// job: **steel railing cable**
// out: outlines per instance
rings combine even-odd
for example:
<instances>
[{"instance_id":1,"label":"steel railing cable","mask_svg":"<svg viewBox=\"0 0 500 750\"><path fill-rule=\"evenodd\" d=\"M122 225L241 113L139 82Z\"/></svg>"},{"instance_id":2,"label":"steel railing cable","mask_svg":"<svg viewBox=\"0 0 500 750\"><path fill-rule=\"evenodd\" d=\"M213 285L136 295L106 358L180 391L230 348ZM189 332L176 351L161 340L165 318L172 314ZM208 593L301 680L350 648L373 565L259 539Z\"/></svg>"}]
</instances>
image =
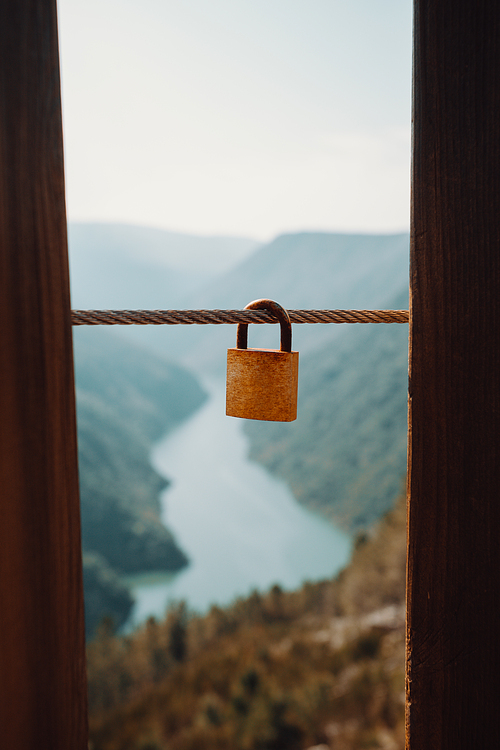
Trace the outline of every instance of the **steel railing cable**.
<instances>
[{"instance_id":1,"label":"steel railing cable","mask_svg":"<svg viewBox=\"0 0 500 750\"><path fill-rule=\"evenodd\" d=\"M71 325L213 325L247 323L258 324L278 323L278 318L269 312L262 310L201 310L71 310ZM409 323L409 314L407 310L307 310L287 310L291 322L296 324L361 323Z\"/></svg>"}]
</instances>

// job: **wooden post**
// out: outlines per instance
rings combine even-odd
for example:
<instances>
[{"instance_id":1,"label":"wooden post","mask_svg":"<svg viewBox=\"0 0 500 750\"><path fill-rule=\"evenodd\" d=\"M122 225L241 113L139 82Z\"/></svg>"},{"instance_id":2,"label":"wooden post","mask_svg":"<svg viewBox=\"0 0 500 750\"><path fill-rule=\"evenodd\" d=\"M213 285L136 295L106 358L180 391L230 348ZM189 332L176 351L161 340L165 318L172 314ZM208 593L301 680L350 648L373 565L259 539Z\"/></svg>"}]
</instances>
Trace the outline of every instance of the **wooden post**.
<instances>
[{"instance_id":1,"label":"wooden post","mask_svg":"<svg viewBox=\"0 0 500 750\"><path fill-rule=\"evenodd\" d=\"M0 11L0 541L0 746L17 750L82 750L87 749L83 606L74 391L67 251L56 9L55 0L1 0Z\"/></svg>"},{"instance_id":2,"label":"wooden post","mask_svg":"<svg viewBox=\"0 0 500 750\"><path fill-rule=\"evenodd\" d=\"M414 131L411 253L410 390L409 413L409 505L407 615L407 747L411 750L452 750L499 747L500 733L498 713L500 656L500 154L500 5L487 0L415 0L414 49Z\"/></svg>"}]
</instances>

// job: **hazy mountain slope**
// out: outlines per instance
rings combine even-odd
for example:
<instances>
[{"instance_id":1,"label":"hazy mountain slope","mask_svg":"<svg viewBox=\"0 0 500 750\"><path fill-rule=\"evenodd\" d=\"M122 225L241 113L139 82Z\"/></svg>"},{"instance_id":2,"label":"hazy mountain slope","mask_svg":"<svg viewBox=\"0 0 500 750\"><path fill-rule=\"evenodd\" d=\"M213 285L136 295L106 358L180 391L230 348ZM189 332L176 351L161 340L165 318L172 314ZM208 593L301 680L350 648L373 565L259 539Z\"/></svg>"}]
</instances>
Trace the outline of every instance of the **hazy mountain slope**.
<instances>
[{"instance_id":1,"label":"hazy mountain slope","mask_svg":"<svg viewBox=\"0 0 500 750\"><path fill-rule=\"evenodd\" d=\"M408 235L363 235L304 232L296 234L284 234L257 250L248 258L199 293L197 298L220 303L224 300L232 307L247 303L246 296L276 297L284 307L296 307L300 306L318 308L329 306L334 299L339 307L356 307L373 306L395 293L408 273Z\"/></svg>"},{"instance_id":2,"label":"hazy mountain slope","mask_svg":"<svg viewBox=\"0 0 500 750\"><path fill-rule=\"evenodd\" d=\"M119 224L93 223L70 223L68 229L72 307L78 309L170 309L190 307L189 295L240 261L260 245L255 240L244 238L220 237L205 237L181 234L148 227ZM190 334L177 327L129 326L122 329L123 336L175 358L177 347L188 344Z\"/></svg>"},{"instance_id":3,"label":"hazy mountain slope","mask_svg":"<svg viewBox=\"0 0 500 750\"><path fill-rule=\"evenodd\" d=\"M192 413L204 401L205 395L192 375L119 338L115 333L105 329L74 329L75 371L77 400L79 460L83 547L86 552L97 552L107 565L115 571L131 572L154 569L177 570L188 561L169 531L159 521L159 492L165 484L149 465L149 454L152 442ZM86 576L88 585L93 587L88 600L102 601L102 589L111 578L101 570L101 558L96 558ZM113 609L111 599L108 604L118 621L125 610L123 593L117 592L120 610Z\"/></svg>"},{"instance_id":4,"label":"hazy mountain slope","mask_svg":"<svg viewBox=\"0 0 500 750\"><path fill-rule=\"evenodd\" d=\"M70 223L68 230L71 283L73 307L114 309L127 308L172 308L178 306L186 293L224 272L259 245L256 241L244 238L202 237L181 234L148 227L121 224L91 223Z\"/></svg>"},{"instance_id":5,"label":"hazy mountain slope","mask_svg":"<svg viewBox=\"0 0 500 750\"><path fill-rule=\"evenodd\" d=\"M251 456L285 479L299 501L331 518L345 529L352 532L369 526L393 505L394 499L400 491L406 467L407 374L408 326L399 324L343 326L341 334L324 346L301 358L299 374L299 404L297 421L289 424L248 421L245 428L251 440ZM387 307L406 307L406 290Z\"/></svg>"},{"instance_id":6,"label":"hazy mountain slope","mask_svg":"<svg viewBox=\"0 0 500 750\"><path fill-rule=\"evenodd\" d=\"M123 408L122 417L130 421L134 430L150 441L172 428L194 411L203 401L205 396L194 376L180 366L157 356L149 351L130 342L122 337L123 328L81 326L73 328L76 385L78 389L98 396L102 401L115 410Z\"/></svg>"},{"instance_id":7,"label":"hazy mountain slope","mask_svg":"<svg viewBox=\"0 0 500 750\"><path fill-rule=\"evenodd\" d=\"M72 296L72 307L93 308L241 308L257 297L270 297L290 308L361 308L380 307L408 281L408 235L362 235L307 232L280 236L262 247L249 240L210 238L192 238L152 229L119 225L76 225L69 229ZM123 334L175 359L180 359L195 370L224 374L226 349L235 344L235 326L132 326L123 328ZM316 325L295 325L293 347L305 352L338 333L337 327ZM277 327L253 326L250 335L250 346L277 347L279 338ZM196 246L196 252L186 249L191 240Z\"/></svg>"},{"instance_id":8,"label":"hazy mountain slope","mask_svg":"<svg viewBox=\"0 0 500 750\"><path fill-rule=\"evenodd\" d=\"M257 297L268 297L274 299L287 308L375 308L384 305L408 283L408 235L349 235L318 233L303 233L278 236L274 241L259 249L244 261L191 297L191 307L222 308L241 308ZM195 368L201 365L222 373L225 366L225 349L234 345L236 332L233 326L199 328L180 340L174 334L171 338L172 346L179 346L185 361ZM293 347L304 353L339 333L339 327L320 325L293 325ZM252 326L250 333L249 346L279 347L279 334L277 327Z\"/></svg>"}]
</instances>

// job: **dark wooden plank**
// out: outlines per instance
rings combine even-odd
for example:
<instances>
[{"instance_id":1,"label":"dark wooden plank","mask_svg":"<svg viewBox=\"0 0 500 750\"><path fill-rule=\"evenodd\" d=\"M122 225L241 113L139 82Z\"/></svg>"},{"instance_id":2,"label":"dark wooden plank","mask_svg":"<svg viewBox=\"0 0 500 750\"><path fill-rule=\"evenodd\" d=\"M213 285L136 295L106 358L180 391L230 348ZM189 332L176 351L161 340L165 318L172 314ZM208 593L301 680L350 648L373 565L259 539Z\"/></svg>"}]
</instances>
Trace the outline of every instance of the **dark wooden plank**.
<instances>
[{"instance_id":1,"label":"dark wooden plank","mask_svg":"<svg viewBox=\"0 0 500 750\"><path fill-rule=\"evenodd\" d=\"M2 0L0 7L0 365L0 745L18 750L84 750L87 746L83 610L74 392L67 255L56 9L54 0Z\"/></svg>"},{"instance_id":2,"label":"dark wooden plank","mask_svg":"<svg viewBox=\"0 0 500 750\"><path fill-rule=\"evenodd\" d=\"M500 605L500 382L500 5L486 0L415 0L414 51L414 133L411 250L411 273L408 587L407 592L407 747L412 750L490 748L500 745L498 721Z\"/></svg>"}]
</instances>

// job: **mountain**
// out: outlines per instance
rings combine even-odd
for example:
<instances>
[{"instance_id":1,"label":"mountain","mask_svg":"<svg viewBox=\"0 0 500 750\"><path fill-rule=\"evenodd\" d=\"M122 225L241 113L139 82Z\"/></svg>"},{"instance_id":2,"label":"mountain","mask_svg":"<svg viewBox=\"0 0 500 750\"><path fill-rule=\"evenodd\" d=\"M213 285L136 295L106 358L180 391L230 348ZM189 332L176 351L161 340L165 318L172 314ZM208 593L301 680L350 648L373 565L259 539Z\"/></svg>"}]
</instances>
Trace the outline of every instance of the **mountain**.
<instances>
[{"instance_id":1,"label":"mountain","mask_svg":"<svg viewBox=\"0 0 500 750\"><path fill-rule=\"evenodd\" d=\"M332 519L353 534L370 527L394 502L405 472L406 434L407 326L393 325L293 325L294 348L300 349L299 415L297 422L285 425L250 422L247 427L251 442L252 457L286 480L299 500ZM251 252L238 264L196 289L202 264L189 255L171 273L191 273L191 281L176 280L176 293L184 295L185 307L240 308L256 297L269 296L289 308L361 308L408 307L408 235L341 235L322 233L281 235L272 242ZM87 476L89 519L84 525L97 553L102 552L107 564L118 569L139 569L136 559L147 556L150 568L163 553L156 528L158 511L148 503L148 523L130 524L140 494L156 498L160 483L145 461L158 408L152 402L182 407L181 396L172 398L150 385L142 387L136 366L140 371L146 354L132 354L130 362L110 349L94 376L82 371L78 377L80 429L87 443L81 454L82 467L105 455L108 469L101 469L96 481ZM171 358L181 358L195 373L221 375L225 368L226 348L235 344L235 326L120 327L120 334L148 335L147 343ZM138 245L124 250L119 241L123 230L129 243L141 243L142 229L135 236L130 227L81 227L81 257L85 257L84 246L98 232L92 252L117 261L109 264L109 274L123 262L131 293L139 293L139 282L152 290L164 277L154 248L144 255ZM111 486L122 497L119 504L106 500L113 529L123 529L122 539L130 528L147 530L148 546L137 547L140 535L131 536L125 544L105 543L98 516ZM276 326L250 326L249 345L278 347L279 333ZM156 424L178 423L183 414L162 414ZM123 303L126 307L155 307L145 289L142 303ZM87 278L112 279L99 264ZM101 336L107 332L89 328L85 333L75 330L75 337ZM122 405L134 407L134 418L119 416ZM115 458L114 445L122 441L121 458ZM141 387L127 388L130 379ZM182 374L177 382L189 382ZM75 290L81 281L73 279ZM103 307L121 306L107 303Z\"/></svg>"},{"instance_id":2,"label":"mountain","mask_svg":"<svg viewBox=\"0 0 500 750\"><path fill-rule=\"evenodd\" d=\"M125 619L125 594L118 596L121 604L118 611L111 607L111 599L118 593L116 581L111 582L110 573L127 573L148 570L178 570L187 564L187 558L177 545L170 531L161 524L159 517L159 492L166 485L149 464L149 454L153 441L176 426L202 404L205 395L194 377L184 369L165 361L117 336L114 332L101 328L75 328L74 333L75 373L77 405L82 535L83 551L95 553L86 572L86 580L93 593L86 591L88 601L98 601L108 581L110 607L119 621ZM87 604L90 631L105 610L91 614Z\"/></svg>"},{"instance_id":3,"label":"mountain","mask_svg":"<svg viewBox=\"0 0 500 750\"><path fill-rule=\"evenodd\" d=\"M335 301L335 307L368 307L375 306L395 293L408 274L408 249L409 239L407 234L382 235L345 234L305 232L281 235L268 244L261 247L232 269L199 292L197 299L201 302L220 304L224 299L228 307L241 307L255 297L275 297L285 308L302 307L319 308L328 307Z\"/></svg>"},{"instance_id":4,"label":"mountain","mask_svg":"<svg viewBox=\"0 0 500 750\"><path fill-rule=\"evenodd\" d=\"M297 499L308 507L321 513L349 532L356 533L371 526L384 513L390 509L400 491L406 469L408 349L408 326L400 324L346 325L336 337L300 358L298 421L289 424L268 422L248 421L244 427L251 441L251 456L275 474L285 479ZM386 306L397 309L407 307L407 289Z\"/></svg>"},{"instance_id":5,"label":"mountain","mask_svg":"<svg viewBox=\"0 0 500 750\"><path fill-rule=\"evenodd\" d=\"M200 286L204 286L242 260L259 246L258 242L250 238L206 237L176 233L149 227L108 223L70 223L68 229L70 272L72 307L76 309L170 309L190 307L189 298ZM128 326L121 329L123 337L153 349L170 359L175 359L177 350L189 342L191 332L186 332L186 326Z\"/></svg>"},{"instance_id":6,"label":"mountain","mask_svg":"<svg viewBox=\"0 0 500 750\"><path fill-rule=\"evenodd\" d=\"M189 297L189 307L240 309L256 298L272 298L289 309L354 308L367 309L381 307L408 285L408 261L409 239L407 234L387 235L349 235L305 232L299 234L283 235L257 250L235 267ZM235 326L198 327L181 341L170 339L184 362L195 369L199 367L208 368L220 375L224 372L226 349L235 345L236 335ZM305 353L338 335L343 325L293 325L293 348ZM253 325L249 332L249 347L279 348L279 333L277 327Z\"/></svg>"},{"instance_id":7,"label":"mountain","mask_svg":"<svg viewBox=\"0 0 500 750\"><path fill-rule=\"evenodd\" d=\"M69 239L72 301L73 308L132 309L207 308L240 309L257 297L273 298L287 308L379 308L408 282L408 257L409 239L407 234L383 235L341 234L310 232L281 235L264 246L250 239L191 237L149 228L110 224L69 224ZM223 376L227 348L235 345L235 326L128 326L122 328L122 335L151 348L170 359L181 361L195 371ZM340 327L329 325L295 325L293 331L294 347L304 353L337 334ZM252 326L249 339L249 346L279 347L279 332L274 326Z\"/></svg>"},{"instance_id":8,"label":"mountain","mask_svg":"<svg viewBox=\"0 0 500 750\"><path fill-rule=\"evenodd\" d=\"M101 223L69 223L68 234L72 300L74 308L89 309L171 309L179 305L186 294L207 283L240 261L260 244L249 238L207 237L176 233L154 228L123 224Z\"/></svg>"},{"instance_id":9,"label":"mountain","mask_svg":"<svg viewBox=\"0 0 500 750\"><path fill-rule=\"evenodd\" d=\"M298 420L287 424L248 421L245 428L251 440L251 457L285 480L298 500L313 509L320 512L351 533L370 527L393 503L400 490L406 468L406 423L408 327L400 324L338 325L293 325L293 349L300 350ZM287 308L408 309L408 235L343 235L320 233L282 235L255 252L238 266L200 291L192 306L240 308L255 297L271 297ZM226 348L235 345L236 330L233 325L192 332L182 359L194 369L202 368L221 375L225 366ZM249 326L249 346L279 348L279 331L277 326Z\"/></svg>"}]
</instances>

